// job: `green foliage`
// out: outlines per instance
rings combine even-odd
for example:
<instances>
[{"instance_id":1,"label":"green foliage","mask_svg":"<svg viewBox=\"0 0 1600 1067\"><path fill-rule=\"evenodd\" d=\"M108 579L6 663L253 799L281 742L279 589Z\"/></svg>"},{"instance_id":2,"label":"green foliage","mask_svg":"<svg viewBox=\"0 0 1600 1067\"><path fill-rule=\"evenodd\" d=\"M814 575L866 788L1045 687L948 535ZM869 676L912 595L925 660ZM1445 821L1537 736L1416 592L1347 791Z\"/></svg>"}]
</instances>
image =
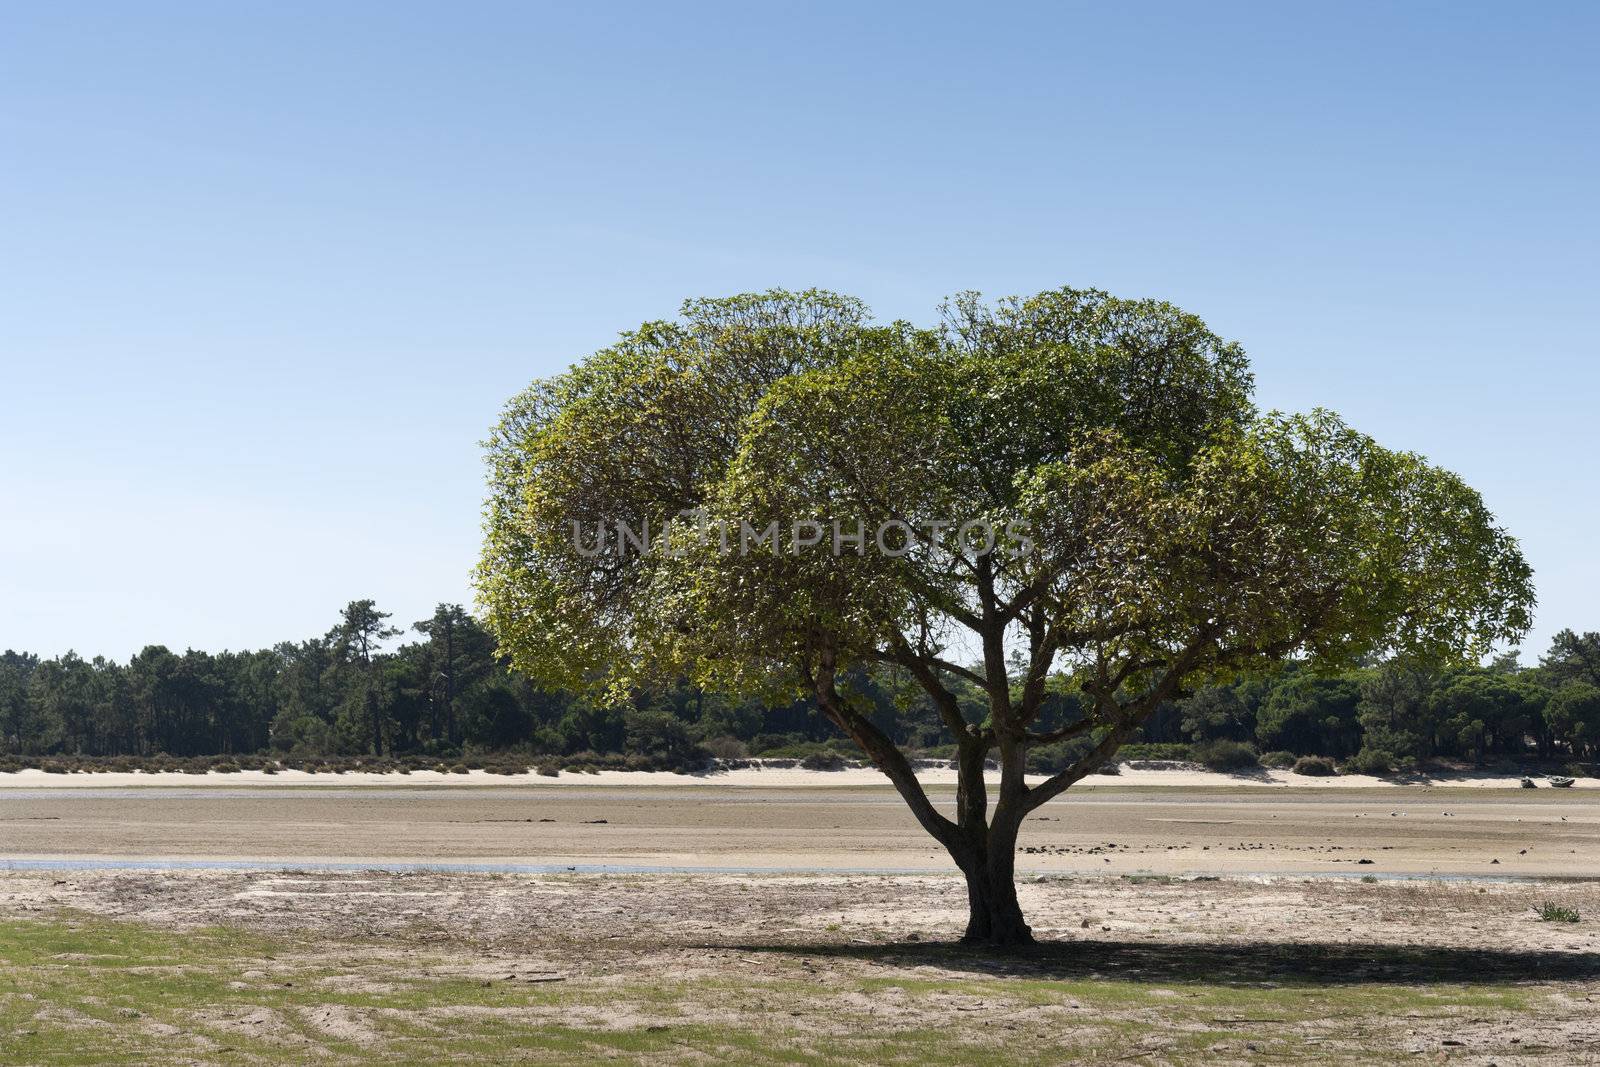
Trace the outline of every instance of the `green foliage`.
<instances>
[{"instance_id":1,"label":"green foliage","mask_svg":"<svg viewBox=\"0 0 1600 1067\"><path fill-rule=\"evenodd\" d=\"M416 699L427 707L430 737L443 737L448 744L459 744L464 737L460 725L462 700L495 672L496 665L492 638L460 605L440 603L431 618L414 623L413 629L428 638L424 644L415 647L409 658L414 665L411 675ZM494 736L506 736L506 725L502 722L491 727ZM479 723L487 710L479 706ZM471 739L482 744L483 737Z\"/></svg>"},{"instance_id":2,"label":"green foliage","mask_svg":"<svg viewBox=\"0 0 1600 1067\"><path fill-rule=\"evenodd\" d=\"M1072 765L1084 756L1090 747L1085 739L1072 739L1051 744L1035 746L1028 751L1026 766L1028 773L1044 775L1054 774ZM1127 748L1133 746L1126 746L1122 754L1127 755Z\"/></svg>"},{"instance_id":3,"label":"green foliage","mask_svg":"<svg viewBox=\"0 0 1600 1067\"><path fill-rule=\"evenodd\" d=\"M454 701L459 710L446 719L444 726L448 737L453 721L459 721L459 735L471 746L489 750L509 748L526 742L537 726L533 707L518 697L515 686L506 679L497 678L492 681L474 687Z\"/></svg>"},{"instance_id":4,"label":"green foliage","mask_svg":"<svg viewBox=\"0 0 1600 1067\"><path fill-rule=\"evenodd\" d=\"M714 758L721 760L740 760L750 757L749 745L736 737L726 734L722 734L708 739L701 742L702 747Z\"/></svg>"},{"instance_id":5,"label":"green foliage","mask_svg":"<svg viewBox=\"0 0 1600 1067\"><path fill-rule=\"evenodd\" d=\"M1120 746L1119 753L1123 758L1130 760L1185 761L1191 759L1193 746L1183 743L1133 742Z\"/></svg>"},{"instance_id":6,"label":"green foliage","mask_svg":"<svg viewBox=\"0 0 1600 1067\"><path fill-rule=\"evenodd\" d=\"M1478 669L1455 672L1429 696L1429 709L1436 721L1439 734L1446 743L1463 750L1470 749L1480 762L1494 746L1507 747L1514 738L1520 750L1522 738L1541 727L1543 707L1549 698L1548 691L1520 677Z\"/></svg>"},{"instance_id":7,"label":"green foliage","mask_svg":"<svg viewBox=\"0 0 1600 1067\"><path fill-rule=\"evenodd\" d=\"M1544 711L1545 722L1556 735L1567 738L1573 751L1592 753L1600 749L1600 688L1586 681L1570 680L1551 695Z\"/></svg>"},{"instance_id":8,"label":"green foliage","mask_svg":"<svg viewBox=\"0 0 1600 1067\"><path fill-rule=\"evenodd\" d=\"M1363 748L1355 755L1346 760L1343 767L1345 773L1379 776L1388 775L1401 768L1408 757L1399 757L1393 752L1384 748L1368 746Z\"/></svg>"},{"instance_id":9,"label":"green foliage","mask_svg":"<svg viewBox=\"0 0 1600 1067\"><path fill-rule=\"evenodd\" d=\"M1310 755L1297 758L1292 767L1293 773L1306 776L1319 777L1335 776L1338 772L1336 765L1332 760L1324 756L1316 755Z\"/></svg>"},{"instance_id":10,"label":"green foliage","mask_svg":"<svg viewBox=\"0 0 1600 1067\"><path fill-rule=\"evenodd\" d=\"M399 634L399 630L387 625L388 613L379 612L371 599L350 602L343 611L341 621L330 633L336 675L344 692L344 700L339 704L334 721L341 748L347 751L361 751L370 743L372 754L382 756L385 746L385 737L392 732L384 714L383 680L377 669L377 653L382 642Z\"/></svg>"},{"instance_id":11,"label":"green foliage","mask_svg":"<svg viewBox=\"0 0 1600 1067\"><path fill-rule=\"evenodd\" d=\"M834 294L777 292L689 303L675 323L648 323L561 377L538 383L511 404L489 444L492 492L479 587L489 625L514 663L545 683L580 687L599 677L626 688L670 674L726 691L789 692L820 663L862 662L905 633L947 625L974 593L952 532L917 542L910 553L730 552L679 517L693 508L728 530L806 518L873 530L888 518L1027 520L1039 552L996 567L1006 588L1047 590L1058 630L1132 662L1183 654L1193 674L1262 667L1296 649L1326 665L1347 666L1377 650L1438 661L1470 656L1525 628L1531 595L1526 564L1468 487L1410 454L1388 452L1321 411L1307 417L1255 416L1243 354L1170 305L1064 290L988 308L968 296L949 306L941 331L869 324L860 303ZM620 520L668 533L672 552L584 551L572 530ZM1159 356L1133 338L1164 337Z\"/></svg>"},{"instance_id":12,"label":"green foliage","mask_svg":"<svg viewBox=\"0 0 1600 1067\"><path fill-rule=\"evenodd\" d=\"M1248 686L1203 686L1192 696L1181 702L1181 728L1183 733L1197 741L1223 740L1246 741L1254 736L1255 707L1250 700L1252 695Z\"/></svg>"},{"instance_id":13,"label":"green foliage","mask_svg":"<svg viewBox=\"0 0 1600 1067\"><path fill-rule=\"evenodd\" d=\"M1538 905L1535 910L1541 920L1547 922L1576 923L1580 921L1580 915L1578 911L1572 908L1547 901Z\"/></svg>"},{"instance_id":14,"label":"green foliage","mask_svg":"<svg viewBox=\"0 0 1600 1067\"><path fill-rule=\"evenodd\" d=\"M29 683L41 660L19 653L0 654L0 699L8 666L15 670L0 751L63 756L164 751L180 756L271 751L296 757L358 754L365 736L339 734L335 720L344 700L327 642L316 639L257 653L174 655L161 648L147 649L127 665L65 657L44 673L49 683ZM624 751L624 707L575 694L540 690L493 658L489 637L468 617L479 651L456 666L467 687L452 696L461 742L450 743L443 685L427 641L378 654L383 712L395 752L459 758L463 744L475 750L525 750L551 756ZM1474 757L1478 738L1440 730L1446 694L1465 676L1460 672L1417 672L1391 664L1348 674L1359 686L1357 751L1347 766L1368 766L1369 752L1391 755L1390 768L1405 771L1420 757ZM636 692L631 700L681 718L692 739L727 759L767 756L797 758L845 740L806 700L776 704L728 698L682 684ZM1120 754L1126 759L1191 759L1194 747L1220 731L1254 737L1262 705L1281 705L1304 686L1305 672L1292 665L1172 701ZM1596 745L1594 687L1571 681L1550 695L1542 713L1487 737L1488 756L1546 755L1575 776L1589 776ZM952 738L930 704L913 690L908 699L889 671L876 671L857 679L856 690L891 737L911 749L953 756ZM55 716L72 714L59 697L31 702L74 673L90 676L85 688L97 694L88 728L69 728ZM1086 738L1030 749L1027 766L1032 774L1055 773L1083 756L1090 747ZM1542 667L1483 673L1500 693L1542 692L1552 676ZM1057 728L1084 715L1081 699L1063 677L1041 724ZM1288 767L1302 751L1265 753L1262 764ZM969 721L982 717L981 699L964 693ZM1228 707L1226 721L1209 715L1219 704Z\"/></svg>"},{"instance_id":15,"label":"green foliage","mask_svg":"<svg viewBox=\"0 0 1600 1067\"><path fill-rule=\"evenodd\" d=\"M1192 749L1192 758L1210 770L1230 772L1259 767L1260 761L1255 750L1248 745L1240 742L1221 739L1197 743Z\"/></svg>"},{"instance_id":16,"label":"green foliage","mask_svg":"<svg viewBox=\"0 0 1600 1067\"><path fill-rule=\"evenodd\" d=\"M1440 681L1434 674L1391 663L1375 671L1365 672L1360 678L1360 698L1357 708L1357 716L1362 730L1365 747L1409 757L1421 758L1433 755L1438 734L1434 703L1429 699Z\"/></svg>"},{"instance_id":17,"label":"green foliage","mask_svg":"<svg viewBox=\"0 0 1600 1067\"><path fill-rule=\"evenodd\" d=\"M1600 689L1600 633L1590 632L1580 634L1565 628L1555 636L1549 651L1542 661L1540 669L1548 686L1558 689L1571 682L1583 682Z\"/></svg>"},{"instance_id":18,"label":"green foliage","mask_svg":"<svg viewBox=\"0 0 1600 1067\"><path fill-rule=\"evenodd\" d=\"M1307 673L1297 673L1271 690L1259 710L1256 733L1261 745L1287 749L1297 752L1334 756L1346 756L1358 747L1360 734L1356 711L1360 695L1359 683L1348 677L1323 677Z\"/></svg>"},{"instance_id":19,"label":"green foliage","mask_svg":"<svg viewBox=\"0 0 1600 1067\"><path fill-rule=\"evenodd\" d=\"M691 739L687 725L679 718L666 711L651 709L631 709L625 714L627 751L634 754L651 757L676 765L702 765L710 760L710 754Z\"/></svg>"}]
</instances>

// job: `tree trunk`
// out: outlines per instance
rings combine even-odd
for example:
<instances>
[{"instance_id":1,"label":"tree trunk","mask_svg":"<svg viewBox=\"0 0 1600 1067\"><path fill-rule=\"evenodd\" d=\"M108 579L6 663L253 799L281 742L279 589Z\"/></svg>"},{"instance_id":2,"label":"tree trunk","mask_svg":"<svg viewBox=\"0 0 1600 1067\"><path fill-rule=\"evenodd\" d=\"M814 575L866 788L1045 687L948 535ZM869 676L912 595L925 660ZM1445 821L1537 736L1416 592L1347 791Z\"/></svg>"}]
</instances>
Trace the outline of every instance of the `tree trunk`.
<instances>
[{"instance_id":1,"label":"tree trunk","mask_svg":"<svg viewBox=\"0 0 1600 1067\"><path fill-rule=\"evenodd\" d=\"M995 864L982 862L962 871L966 876L966 933L961 935L963 944L979 944L1009 947L1034 944L1034 931L1022 917L1022 905L1016 901L1016 879L1013 875L1010 856L1006 856L1002 871L995 869Z\"/></svg>"},{"instance_id":2,"label":"tree trunk","mask_svg":"<svg viewBox=\"0 0 1600 1067\"><path fill-rule=\"evenodd\" d=\"M915 778L913 768L896 747L870 723L848 707L834 688L831 662L824 662L814 678L818 704L826 716L857 743L901 793L925 830L944 845L967 880L970 919L962 942L1007 947L1031 944L1035 941L1018 903L1014 878L1014 852L1024 808L1018 803L1022 784L1023 752L1020 746L1003 746L1002 803L995 809L993 822L986 821L987 794L983 771L989 745L975 729L959 739L957 819L953 824L934 809Z\"/></svg>"},{"instance_id":3,"label":"tree trunk","mask_svg":"<svg viewBox=\"0 0 1600 1067\"><path fill-rule=\"evenodd\" d=\"M969 919L962 942L1007 946L1032 943L1031 930L1023 918L1016 894L1013 861L1016 832L1007 833L1002 825L998 832L988 824L987 795L984 772L989 747L975 735L962 738L958 753L957 817L963 840L950 853L966 879L969 901Z\"/></svg>"}]
</instances>

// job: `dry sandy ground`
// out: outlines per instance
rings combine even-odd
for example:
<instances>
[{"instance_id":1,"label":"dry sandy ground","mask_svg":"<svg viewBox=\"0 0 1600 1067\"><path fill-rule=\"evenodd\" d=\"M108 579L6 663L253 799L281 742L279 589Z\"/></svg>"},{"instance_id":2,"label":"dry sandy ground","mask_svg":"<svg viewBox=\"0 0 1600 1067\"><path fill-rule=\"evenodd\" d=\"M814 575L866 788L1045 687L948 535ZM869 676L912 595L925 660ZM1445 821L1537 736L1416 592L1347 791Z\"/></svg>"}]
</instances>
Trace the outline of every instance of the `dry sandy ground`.
<instances>
[{"instance_id":1,"label":"dry sandy ground","mask_svg":"<svg viewBox=\"0 0 1600 1067\"><path fill-rule=\"evenodd\" d=\"M391 938L413 942L441 941L518 956L523 970L531 953L557 971L612 942L628 952L658 947L688 954L705 947L815 947L953 942L966 922L965 890L957 877L937 875L835 875L469 874L433 871L289 871L0 871L0 916L66 908L182 929L224 924L267 933L319 933L341 938ZM1109 943L1123 941L1163 947L1220 945L1410 946L1482 951L1483 974L1435 974L1436 979L1530 977L1540 953L1566 954L1569 968L1600 968L1600 922L1545 923L1534 914L1532 904L1552 899L1588 915L1600 915L1600 882L1479 884L1270 878L1064 876L1029 877L1020 883L1021 901L1037 936L1048 942L1097 945L1100 959L1079 951L1080 964L1105 977L1123 969ZM1191 965L1180 958L1164 967L1142 951L1140 966L1157 975ZM1380 978L1386 965L1375 955L1361 968ZM1331 970L1327 967L1307 963L1310 974Z\"/></svg>"},{"instance_id":2,"label":"dry sandy ground","mask_svg":"<svg viewBox=\"0 0 1600 1067\"><path fill-rule=\"evenodd\" d=\"M313 980L328 991L391 994L402 982L481 978L483 986L562 981L551 998L515 1008L519 1022L597 1033L687 1034L645 1061L708 1063L706 1026L725 1034L763 1033L781 1050L872 1035L944 1034L961 1052L949 1061L1198 1063L1389 1062L1411 1056L1476 1063L1588 1063L1600 1060L1600 966L1594 923L1539 923L1528 906L1551 895L1588 915L1600 914L1600 887L1592 883L1539 890L1523 884L1362 883L1356 880L1168 881L1064 877L1026 883L1022 897L1037 930L1054 943L1032 951L999 955L931 944L958 934L965 900L956 879L925 876L494 875L297 872L97 872L0 872L0 918L84 913L184 930L224 925L290 939L299 947L253 960L235 984L242 1000L193 1013L187 1028L212 1053L231 1032L307 1060L341 1041L382 1053L387 1023L481 1026L487 1009L442 1006L393 1016L361 1003L315 1010L249 1008L251 992Z\"/></svg>"},{"instance_id":3,"label":"dry sandy ground","mask_svg":"<svg viewBox=\"0 0 1600 1067\"><path fill-rule=\"evenodd\" d=\"M217 964L218 994L179 1014L144 1011L150 1045L192 1040L193 1063L251 1053L243 1062L462 1059L465 1035L501 1034L494 1058L573 1063L612 1053L641 1062L787 1062L786 1051L811 1050L796 1062L1385 1062L1412 1055L1477 1063L1600 1062L1600 796L1593 792L1440 786L1157 788L1108 777L1076 789L1028 822L1019 859L1025 908L1047 947L1009 956L951 947L964 921L964 888L888 786L562 781L263 783L211 775L198 784L87 788L42 780L0 791L0 921L92 916L168 929L224 927L279 938L281 946ZM76 1024L40 997L92 964L65 954L0 977L0 1005L30 1030ZM555 868L552 874L358 869L382 860ZM276 870L107 869L116 862L166 862L256 859ZM1541 922L1531 908L1547 900L1579 911L1580 923ZM183 982L198 981L193 964L157 963ZM55 869L4 869L34 858Z\"/></svg>"},{"instance_id":4,"label":"dry sandy ground","mask_svg":"<svg viewBox=\"0 0 1600 1067\"><path fill-rule=\"evenodd\" d=\"M792 871L945 872L950 861L916 825L896 794L885 785L780 787L522 781L495 785L417 784L394 778L375 784L264 785L213 776L200 785L86 789L41 786L0 790L0 866L45 858L214 861L495 864L539 868L594 867ZM1372 789L1148 788L1105 777L1074 789L1025 823L1018 866L1028 872L1600 877L1600 792L1403 786ZM934 785L931 792L948 808L952 790Z\"/></svg>"}]
</instances>

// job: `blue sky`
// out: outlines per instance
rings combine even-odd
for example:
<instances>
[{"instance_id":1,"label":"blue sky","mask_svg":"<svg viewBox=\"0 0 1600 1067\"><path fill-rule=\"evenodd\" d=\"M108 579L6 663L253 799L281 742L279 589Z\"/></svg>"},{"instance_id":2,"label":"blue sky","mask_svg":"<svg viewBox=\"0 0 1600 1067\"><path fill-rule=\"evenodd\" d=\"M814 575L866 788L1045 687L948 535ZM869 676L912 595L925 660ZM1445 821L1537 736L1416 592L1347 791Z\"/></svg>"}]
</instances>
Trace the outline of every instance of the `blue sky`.
<instances>
[{"instance_id":1,"label":"blue sky","mask_svg":"<svg viewBox=\"0 0 1600 1067\"><path fill-rule=\"evenodd\" d=\"M1177 301L1250 351L1264 407L1332 407L1361 429L1464 474L1519 538L1537 572L1541 603L1531 654L1558 628L1600 629L1597 312L1600 15L1592 5L642 4L10 4L0 19L0 646L125 657L146 643L240 649L323 632L346 600L371 596L407 624L442 600L469 600L483 476L477 444L508 395L692 296L811 284L857 293L885 317L927 318L942 295L971 287L999 296L1070 284Z\"/></svg>"}]
</instances>

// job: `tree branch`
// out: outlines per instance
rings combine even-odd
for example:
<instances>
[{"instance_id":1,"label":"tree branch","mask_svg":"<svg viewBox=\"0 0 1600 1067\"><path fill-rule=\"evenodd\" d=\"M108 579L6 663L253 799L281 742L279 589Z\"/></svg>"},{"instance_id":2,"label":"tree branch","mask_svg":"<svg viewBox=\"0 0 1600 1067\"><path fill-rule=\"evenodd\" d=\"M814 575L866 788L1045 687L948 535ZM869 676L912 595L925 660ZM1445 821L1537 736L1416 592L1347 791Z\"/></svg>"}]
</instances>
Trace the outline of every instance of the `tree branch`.
<instances>
[{"instance_id":1,"label":"tree branch","mask_svg":"<svg viewBox=\"0 0 1600 1067\"><path fill-rule=\"evenodd\" d=\"M892 782L924 829L948 848L956 844L960 834L958 826L936 810L918 781L909 762L891 740L851 707L838 692L835 683L835 660L832 652L822 655L822 661L815 673L806 672L825 715L855 741L875 764Z\"/></svg>"},{"instance_id":2,"label":"tree branch","mask_svg":"<svg viewBox=\"0 0 1600 1067\"><path fill-rule=\"evenodd\" d=\"M933 655L916 652L901 637L898 642L903 648L894 652L882 651L874 653L874 658L910 668L913 660L938 670L953 674L980 687L986 686L985 678L970 669Z\"/></svg>"},{"instance_id":3,"label":"tree branch","mask_svg":"<svg viewBox=\"0 0 1600 1067\"><path fill-rule=\"evenodd\" d=\"M1120 709L1112 728L1089 753L1069 767L1027 791L1022 801L1024 812L1032 811L1056 796L1103 764L1149 716L1160 703L1170 697L1184 677L1194 666L1202 649L1214 639L1209 629L1203 629L1174 660L1154 687L1136 702ZM1096 703L1102 707L1112 699L1108 693L1100 693Z\"/></svg>"},{"instance_id":4,"label":"tree branch","mask_svg":"<svg viewBox=\"0 0 1600 1067\"><path fill-rule=\"evenodd\" d=\"M890 652L878 653L880 659L903 666L908 669L927 693L956 741L960 741L971 734L971 725L966 722L955 696L942 683L934 672L933 667L944 667L943 662L935 657L922 657L909 647L902 636L897 636L895 649ZM962 676L973 677L970 671L961 670Z\"/></svg>"},{"instance_id":5,"label":"tree branch","mask_svg":"<svg viewBox=\"0 0 1600 1067\"><path fill-rule=\"evenodd\" d=\"M1054 731L1043 733L1037 733L1029 732L1025 735L1030 744L1049 744L1070 738L1087 732L1098 726L1105 725L1104 721L1094 716L1086 716L1085 718Z\"/></svg>"}]
</instances>

